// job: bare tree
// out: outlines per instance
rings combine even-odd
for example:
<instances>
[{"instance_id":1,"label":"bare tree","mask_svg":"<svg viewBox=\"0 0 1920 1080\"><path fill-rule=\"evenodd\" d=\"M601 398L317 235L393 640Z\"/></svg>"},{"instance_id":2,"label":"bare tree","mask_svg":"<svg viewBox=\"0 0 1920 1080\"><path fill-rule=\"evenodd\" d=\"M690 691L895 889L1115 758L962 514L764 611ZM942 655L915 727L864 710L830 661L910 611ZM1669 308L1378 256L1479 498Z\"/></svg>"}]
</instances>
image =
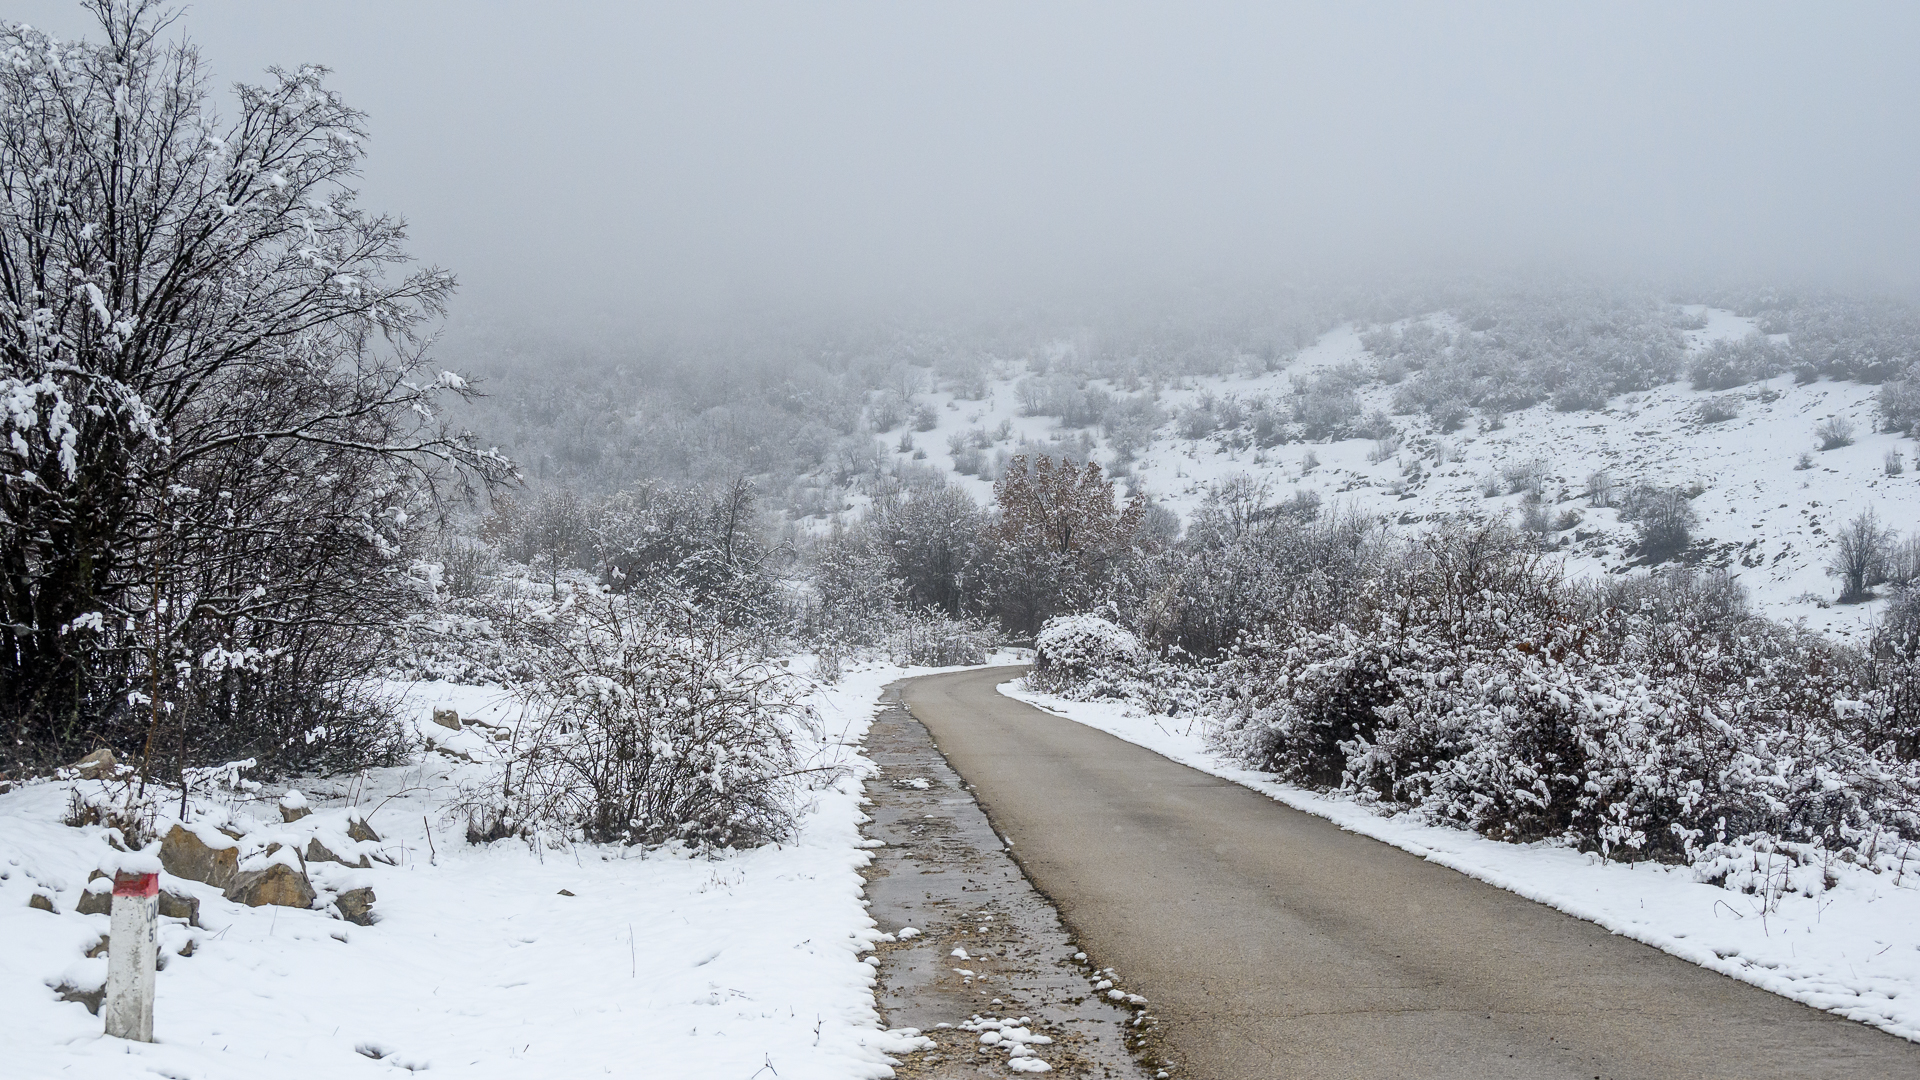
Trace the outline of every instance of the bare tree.
<instances>
[{"instance_id":1,"label":"bare tree","mask_svg":"<svg viewBox=\"0 0 1920 1080\"><path fill-rule=\"evenodd\" d=\"M367 613L330 603L357 590L384 591L426 483L448 465L496 479L510 467L436 421L436 398L470 391L460 377L428 367L426 324L441 312L454 280L434 267L407 271L404 222L358 209L352 188L366 136L363 117L324 86L325 69L273 70L266 85L237 87L234 118L223 126L211 112L203 63L191 44L160 41L171 19L151 0L88 0L103 40L69 43L17 24L0 28L7 63L0 71L0 347L0 642L0 705L12 730L5 753L56 752L111 735L128 697L123 668L178 666L156 652L163 637L234 659L222 671L259 670L292 627L365 622Z\"/></svg>"},{"instance_id":2,"label":"bare tree","mask_svg":"<svg viewBox=\"0 0 1920 1080\"><path fill-rule=\"evenodd\" d=\"M1692 530L1698 522L1685 492L1646 485L1636 485L1622 502L1621 519L1634 521L1642 555L1657 561L1683 552L1692 543Z\"/></svg>"},{"instance_id":3,"label":"bare tree","mask_svg":"<svg viewBox=\"0 0 1920 1080\"><path fill-rule=\"evenodd\" d=\"M1086 609L1106 592L1120 563L1130 555L1146 515L1147 504L1139 498L1118 506L1114 484L1095 463L1056 462L1042 453L1029 465L1026 455L1016 455L994 489L999 516L987 533L994 560L988 585L1008 629L1032 634L1053 614Z\"/></svg>"},{"instance_id":4,"label":"bare tree","mask_svg":"<svg viewBox=\"0 0 1920 1080\"><path fill-rule=\"evenodd\" d=\"M1896 539L1894 532L1880 525L1873 510L1868 509L1836 531L1834 552L1829 564L1829 572L1842 579L1841 602L1850 602L1867 598L1871 587L1884 581L1888 558Z\"/></svg>"}]
</instances>

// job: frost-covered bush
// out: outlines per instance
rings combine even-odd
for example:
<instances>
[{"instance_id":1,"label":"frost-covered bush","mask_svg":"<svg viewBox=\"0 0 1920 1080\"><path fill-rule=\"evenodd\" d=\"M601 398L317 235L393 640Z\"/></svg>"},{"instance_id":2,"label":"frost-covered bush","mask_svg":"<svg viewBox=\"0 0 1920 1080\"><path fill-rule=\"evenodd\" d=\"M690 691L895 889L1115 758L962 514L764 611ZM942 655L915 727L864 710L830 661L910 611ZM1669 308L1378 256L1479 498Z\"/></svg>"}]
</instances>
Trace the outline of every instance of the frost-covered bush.
<instances>
[{"instance_id":1,"label":"frost-covered bush","mask_svg":"<svg viewBox=\"0 0 1920 1080\"><path fill-rule=\"evenodd\" d=\"M1542 459L1535 459L1507 464L1501 467L1500 472L1508 493L1541 495L1550 463Z\"/></svg>"},{"instance_id":2,"label":"frost-covered bush","mask_svg":"<svg viewBox=\"0 0 1920 1080\"><path fill-rule=\"evenodd\" d=\"M1057 616L1047 621L1035 638L1036 656L1030 680L1038 688L1056 692L1077 691L1092 696L1115 696L1119 683L1136 675L1146 653L1136 635L1111 621L1093 614Z\"/></svg>"},{"instance_id":3,"label":"frost-covered bush","mask_svg":"<svg viewBox=\"0 0 1920 1080\"><path fill-rule=\"evenodd\" d=\"M468 793L464 803L480 836L541 833L590 841L648 845L679 841L695 847L746 847L790 837L800 793L809 774L808 750L819 743L812 716L800 704L800 680L723 640L701 634L704 621L670 607L643 609L606 599L593 604L568 635L548 650L538 675L525 689L531 728L522 732L497 781Z\"/></svg>"},{"instance_id":4,"label":"frost-covered bush","mask_svg":"<svg viewBox=\"0 0 1920 1080\"><path fill-rule=\"evenodd\" d=\"M1725 584L1679 575L1635 589L1585 593L1559 584L1550 566L1515 550L1502 555L1495 536L1466 533L1431 540L1408 572L1378 584L1395 600L1364 621L1320 631L1286 631L1246 643L1217 668L1220 744L1241 760L1299 783L1338 788L1507 840L1559 839L1615 857L1698 861L1729 838L1778 837L1840 849L1878 830L1885 838L1914 835L1920 801L1920 767L1881 737L1889 694L1866 689L1854 657L1812 634L1744 618ZM1648 601L1631 611L1615 603L1637 592Z\"/></svg>"},{"instance_id":5,"label":"frost-covered bush","mask_svg":"<svg viewBox=\"0 0 1920 1080\"><path fill-rule=\"evenodd\" d=\"M1553 585L1552 571L1506 527L1491 524L1439 530L1381 563L1359 587L1372 602L1352 604L1338 620L1317 627L1291 620L1244 639L1220 663L1217 676L1228 691L1222 706L1230 719L1222 737L1237 757L1298 782L1330 786L1339 784L1346 766L1344 745L1355 739L1371 739L1397 670L1412 662L1418 647L1404 634L1358 630L1430 623L1445 626L1457 645L1482 629L1481 609L1507 611L1486 598L1506 597L1510 608L1520 598L1536 600Z\"/></svg>"},{"instance_id":6,"label":"frost-covered bush","mask_svg":"<svg viewBox=\"0 0 1920 1080\"><path fill-rule=\"evenodd\" d=\"M1113 395L1098 387L1088 385L1082 380L1060 375L1030 377L1021 381L1016 390L1024 414L1036 416L1046 415L1059 417L1064 428L1083 428L1099 424L1114 404Z\"/></svg>"},{"instance_id":7,"label":"frost-covered bush","mask_svg":"<svg viewBox=\"0 0 1920 1080\"><path fill-rule=\"evenodd\" d=\"M1653 297L1561 287L1553 290L1483 296L1462 305L1453 312L1466 329L1407 348L1391 335L1368 335L1362 342L1379 355L1405 356L1407 366L1422 368L1397 387L1393 403L1397 412L1426 412L1443 431L1463 424L1468 410L1477 409L1493 414L1525 408L1545 399L1561 411L1602 408L1612 395L1653 387L1672 378L1683 354L1676 313Z\"/></svg>"},{"instance_id":8,"label":"frost-covered bush","mask_svg":"<svg viewBox=\"0 0 1920 1080\"><path fill-rule=\"evenodd\" d=\"M1842 417L1836 416L1828 418L1815 428L1815 435L1820 445L1820 450L1825 451L1836 449L1851 445L1854 440L1854 429L1851 422Z\"/></svg>"},{"instance_id":9,"label":"frost-covered bush","mask_svg":"<svg viewBox=\"0 0 1920 1080\"><path fill-rule=\"evenodd\" d=\"M1841 603L1852 602L1868 598L1872 587L1887 580L1886 570L1887 556L1897 542L1897 534L1881 525L1871 507L1835 530L1833 550L1829 560L1828 572L1842 580Z\"/></svg>"},{"instance_id":10,"label":"frost-covered bush","mask_svg":"<svg viewBox=\"0 0 1920 1080\"><path fill-rule=\"evenodd\" d=\"M1701 571L1682 566L1672 566L1653 573L1606 577L1576 586L1583 595L1580 603L1593 610L1626 612L1649 619L1652 625L1682 625L1701 632L1721 632L1731 630L1752 618L1746 589L1726 570Z\"/></svg>"},{"instance_id":11,"label":"frost-covered bush","mask_svg":"<svg viewBox=\"0 0 1920 1080\"><path fill-rule=\"evenodd\" d=\"M1579 372L1553 391L1549 399L1553 410L1560 412L1603 410L1612 394L1614 380L1604 371Z\"/></svg>"},{"instance_id":12,"label":"frost-covered bush","mask_svg":"<svg viewBox=\"0 0 1920 1080\"><path fill-rule=\"evenodd\" d=\"M1864 741L1873 746L1890 746L1901 760L1920 758L1920 593L1910 587L1901 589L1889 603L1869 646L1865 680L1867 691L1863 696L1871 706L1856 713Z\"/></svg>"},{"instance_id":13,"label":"frost-covered bush","mask_svg":"<svg viewBox=\"0 0 1920 1080\"><path fill-rule=\"evenodd\" d=\"M1612 476L1603 468L1589 474L1585 482L1584 493L1593 507L1611 507L1613 500L1613 486Z\"/></svg>"},{"instance_id":14,"label":"frost-covered bush","mask_svg":"<svg viewBox=\"0 0 1920 1080\"><path fill-rule=\"evenodd\" d=\"M1121 396L1107 409L1102 421L1102 428L1113 451L1120 460L1129 460L1151 442L1155 431L1165 419L1161 409L1150 396Z\"/></svg>"},{"instance_id":15,"label":"frost-covered bush","mask_svg":"<svg viewBox=\"0 0 1920 1080\"><path fill-rule=\"evenodd\" d=\"M969 618L956 618L932 609L914 609L900 612L890 617L885 625L881 644L889 660L904 666L950 666L982 664L1001 639L997 630L985 621Z\"/></svg>"},{"instance_id":16,"label":"frost-covered bush","mask_svg":"<svg viewBox=\"0 0 1920 1080\"><path fill-rule=\"evenodd\" d=\"M1356 365L1351 364L1325 370L1305 379L1295 380L1292 406L1294 417L1307 441L1317 441L1348 437L1360 422L1361 408L1355 389L1366 381L1370 375Z\"/></svg>"},{"instance_id":17,"label":"frost-covered bush","mask_svg":"<svg viewBox=\"0 0 1920 1080\"><path fill-rule=\"evenodd\" d=\"M1788 369L1790 361L1786 350L1773 344L1764 334L1755 333L1737 341L1719 340L1697 353L1687 366L1692 387L1697 390L1725 390L1772 377Z\"/></svg>"},{"instance_id":18,"label":"frost-covered bush","mask_svg":"<svg viewBox=\"0 0 1920 1080\"><path fill-rule=\"evenodd\" d=\"M1911 536L1891 542L1885 554L1884 565L1884 579L1888 583L1904 590L1920 583L1920 537Z\"/></svg>"},{"instance_id":19,"label":"frost-covered bush","mask_svg":"<svg viewBox=\"0 0 1920 1080\"><path fill-rule=\"evenodd\" d=\"M1913 435L1920 430L1920 378L1912 367L1901 378L1887 383L1878 391L1876 403L1880 426L1887 430Z\"/></svg>"},{"instance_id":20,"label":"frost-covered bush","mask_svg":"<svg viewBox=\"0 0 1920 1080\"><path fill-rule=\"evenodd\" d=\"M1290 617L1243 621L1232 644L1204 660L1173 647L1144 660L1115 645L1104 668L1083 661L1072 678L1035 684L1074 696L1116 696L1157 711L1199 712L1215 718L1215 743L1239 761L1289 780L1514 841L1554 840L1617 858L1692 862L1700 878L1740 889L1754 884L1753 858L1792 852L1796 867L1843 856L1869 862L1920 837L1920 602L1897 599L1870 655L1752 615L1733 577L1681 568L1588 584L1562 582L1557 564L1515 532L1495 524L1448 524L1417 538L1378 541L1368 559L1352 564L1343 600ZM1208 528L1230 530L1258 500L1228 498ZM1111 642L1120 629L1101 619L1081 631L1091 642Z\"/></svg>"},{"instance_id":21,"label":"frost-covered bush","mask_svg":"<svg viewBox=\"0 0 1920 1080\"><path fill-rule=\"evenodd\" d=\"M1769 292L1730 301L1735 310L1752 313L1764 333L1788 335L1786 348L1792 359L1798 379L1805 372L1804 382L1823 376L1877 385L1902 374L1920 355L1920 309L1908 301L1857 298L1826 294L1782 294Z\"/></svg>"},{"instance_id":22,"label":"frost-covered bush","mask_svg":"<svg viewBox=\"0 0 1920 1080\"><path fill-rule=\"evenodd\" d=\"M869 407L869 421L873 431L883 433L900 426L906 417L908 407L906 401L896 390L886 389L877 393Z\"/></svg>"},{"instance_id":23,"label":"frost-covered bush","mask_svg":"<svg viewBox=\"0 0 1920 1080\"><path fill-rule=\"evenodd\" d=\"M1345 615L1377 554L1379 529L1372 519L1350 514L1322 514L1318 497L1309 490L1275 502L1265 484L1243 475L1219 482L1195 514L1183 542L1164 549L1133 567L1121 598L1124 619L1155 650L1202 660L1219 656L1245 633L1283 622L1324 627Z\"/></svg>"},{"instance_id":24,"label":"frost-covered bush","mask_svg":"<svg viewBox=\"0 0 1920 1080\"><path fill-rule=\"evenodd\" d=\"M1710 424L1725 422L1738 416L1740 408L1739 398L1734 395L1719 395L1701 402L1695 409L1695 416L1700 422Z\"/></svg>"},{"instance_id":25,"label":"frost-covered bush","mask_svg":"<svg viewBox=\"0 0 1920 1080\"><path fill-rule=\"evenodd\" d=\"M686 599L717 624L735 632L771 625L777 618L776 567L787 552L785 545L769 543L761 517L758 493L750 481L740 479L717 486L681 486L647 483L612 497L596 509L594 534L602 580L616 593L634 593L640 596L671 595Z\"/></svg>"},{"instance_id":26,"label":"frost-covered bush","mask_svg":"<svg viewBox=\"0 0 1920 1080\"><path fill-rule=\"evenodd\" d=\"M1632 488L1620 501L1619 518L1635 524L1641 555L1654 560L1666 559L1683 551L1692 543L1692 532L1698 522L1685 491L1640 484Z\"/></svg>"}]
</instances>

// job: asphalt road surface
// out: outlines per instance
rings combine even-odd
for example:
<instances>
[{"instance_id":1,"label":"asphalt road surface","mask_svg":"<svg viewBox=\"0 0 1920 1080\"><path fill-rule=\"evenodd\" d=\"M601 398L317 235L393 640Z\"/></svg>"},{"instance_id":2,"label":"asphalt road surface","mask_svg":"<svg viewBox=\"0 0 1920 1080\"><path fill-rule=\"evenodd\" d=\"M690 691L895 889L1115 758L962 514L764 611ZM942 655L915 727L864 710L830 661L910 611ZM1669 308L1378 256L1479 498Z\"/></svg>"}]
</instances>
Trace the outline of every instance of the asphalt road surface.
<instances>
[{"instance_id":1,"label":"asphalt road surface","mask_svg":"<svg viewBox=\"0 0 1920 1080\"><path fill-rule=\"evenodd\" d=\"M1019 672L1002 668L926 677L905 684L903 698L977 797L1034 884L1051 898L1095 962L1118 969L1124 989L1149 998L1175 1077L1203 1080L1246 1078L1682 1078L1920 1078L1920 1046L1748 986L1424 860L1094 730L1003 697L994 688Z\"/></svg>"}]
</instances>

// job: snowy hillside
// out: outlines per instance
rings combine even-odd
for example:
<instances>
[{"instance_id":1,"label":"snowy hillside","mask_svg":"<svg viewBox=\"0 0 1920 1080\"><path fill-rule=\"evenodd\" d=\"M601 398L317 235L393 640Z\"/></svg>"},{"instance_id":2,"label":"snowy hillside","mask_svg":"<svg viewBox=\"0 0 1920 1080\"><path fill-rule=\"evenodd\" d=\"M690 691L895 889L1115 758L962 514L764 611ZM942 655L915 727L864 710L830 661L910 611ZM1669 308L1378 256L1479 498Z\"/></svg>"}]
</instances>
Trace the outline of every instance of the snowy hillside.
<instances>
[{"instance_id":1,"label":"snowy hillside","mask_svg":"<svg viewBox=\"0 0 1920 1080\"><path fill-rule=\"evenodd\" d=\"M1641 564L1634 527L1586 494L1590 477L1604 471L1615 493L1639 484L1688 489L1697 523L1686 561L1735 571L1762 613L1850 636L1870 623L1877 604L1837 605L1838 582L1826 573L1836 527L1868 509L1900 533L1920 515L1920 474L1904 435L1875 431L1875 387L1825 379L1800 386L1788 373L1725 391L1693 390L1686 378L1608 400L1603 410L1559 412L1546 402L1503 414L1497 427L1478 413L1453 432L1442 432L1423 414L1389 415L1392 431L1382 437L1290 442L1262 448L1243 425L1194 436L1181 418L1199 408L1232 413L1235 403L1281 398L1300 380L1347 365L1366 381L1354 390L1364 413L1391 412L1395 387L1384 382L1357 326L1335 328L1283 366L1267 371L1250 357L1245 374L1179 378L1162 385L1122 386L1111 380L1088 380L1079 390L1154 405L1150 439L1117 431L1112 423L1075 429L1038 400L1034 364L1003 361L978 396L962 397L946 386L914 397L925 430L915 431L911 415L881 435L895 461L945 469L984 502L991 498L991 475L1014 453L1046 452L1093 458L1186 519L1219 480L1242 472L1268 482L1276 499L1311 490L1327 505L1362 510L1408 526L1451 513L1520 513L1523 488L1537 490L1550 524L1547 534L1575 576L1623 572ZM1722 310L1688 309L1705 327L1685 333L1688 354L1759 333L1752 321ZM1852 425L1853 444L1821 451L1815 428L1836 416ZM1413 321L1455 330L1448 316L1439 314ZM1715 421L1710 405L1732 415Z\"/></svg>"}]
</instances>

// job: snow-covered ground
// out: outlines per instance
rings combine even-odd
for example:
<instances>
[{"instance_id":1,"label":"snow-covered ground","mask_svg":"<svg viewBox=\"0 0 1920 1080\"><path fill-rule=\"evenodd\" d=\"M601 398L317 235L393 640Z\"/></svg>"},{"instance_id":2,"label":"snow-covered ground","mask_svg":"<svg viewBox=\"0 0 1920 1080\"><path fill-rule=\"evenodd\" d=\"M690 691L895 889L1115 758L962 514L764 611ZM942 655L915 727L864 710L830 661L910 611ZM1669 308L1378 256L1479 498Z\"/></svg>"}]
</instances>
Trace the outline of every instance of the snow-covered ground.
<instances>
[{"instance_id":1,"label":"snow-covered ground","mask_svg":"<svg viewBox=\"0 0 1920 1080\"><path fill-rule=\"evenodd\" d=\"M1604 411L1560 413L1545 404L1506 414L1501 428L1483 431L1477 422L1443 435L1422 416L1393 416L1405 443L1382 457L1371 439L1239 448L1219 436L1194 441L1180 436L1174 417L1202 397L1285 398L1295 378L1348 362L1374 365L1354 325L1332 329L1282 368L1253 374L1184 378L1131 393L1153 395L1168 419L1130 468L1140 489L1187 518L1220 479L1243 472L1267 479L1277 499L1308 489L1330 504L1371 512L1407 525L1456 512L1514 512L1519 494L1483 495L1487 478L1510 466L1540 462L1549 512L1578 514L1578 525L1554 533L1574 577L1628 569L1635 532L1612 508L1589 506L1583 495L1588 475L1605 469L1619 492L1640 481L1668 487L1699 483L1705 490L1691 504L1699 519L1696 540L1712 542L1709 562L1734 570L1762 613L1840 635L1856 635L1873 620L1879 604L1834 605L1839 583L1825 572L1836 528L1866 509L1902 533L1920 521L1920 449L1899 434L1875 431L1874 386L1825 380L1801 386L1788 374L1728 391L1693 391L1686 379L1613 399ZM991 481L959 473L948 439L978 431L994 437L986 456L1048 441L1079 456L1089 440L1098 461L1111 461L1113 448L1099 430L1065 431L1053 417L1022 415L1018 387L1029 368L1017 362L1000 362L981 400L960 399L947 390L922 392L915 400L932 404L939 426L912 434L912 449L898 449L902 428L882 436L894 458L947 470L982 502L991 498ZM1755 333L1753 322L1727 311L1693 307L1707 325L1686 335L1690 350ZM1854 444L1821 453L1813 430L1834 415L1853 423ZM1375 380L1358 392L1364 411L1390 410L1394 388ZM1737 417L1705 423L1695 413L1709 397L1738 401ZM1887 475L1888 452L1903 455L1903 473ZM1128 389L1098 379L1092 385L1124 397ZM1812 468L1796 468L1803 453L1811 455ZM1422 462L1416 479L1407 474L1416 458ZM1448 326L1448 315L1427 318Z\"/></svg>"},{"instance_id":2,"label":"snow-covered ground","mask_svg":"<svg viewBox=\"0 0 1920 1080\"><path fill-rule=\"evenodd\" d=\"M381 838L372 869L350 872L377 891L374 925L355 926L321 911L236 905L208 885L163 879L200 897L202 929L164 918L153 1045L104 1038L100 1018L54 994L60 982L99 985L108 960L82 955L106 931L107 917L73 912L88 874L112 856L101 829L63 826L72 782L35 782L0 798L0 1076L31 1078L73 1075L214 1078L388 1076L401 1069L471 1077L587 1077L842 1078L892 1075L887 1056L919 1045L915 1033L880 1030L865 953L879 935L862 900L861 781L872 767L858 750L884 684L918 671L867 665L813 695L831 752L849 766L838 782L817 791L795 843L710 858L587 845L532 847L518 839L471 846L448 802L462 784L487 774L493 727L516 721L515 705L496 689L417 683L408 691L422 734L437 747L409 766L299 784L319 820L357 805ZM200 808L208 821L226 813L280 828L276 787ZM425 721L431 707L450 706L482 723L455 734ZM36 892L52 900L54 913L28 906Z\"/></svg>"},{"instance_id":3,"label":"snow-covered ground","mask_svg":"<svg viewBox=\"0 0 1920 1080\"><path fill-rule=\"evenodd\" d=\"M1168 758L1267 794L1276 800L1678 956L1787 997L1920 1042L1920 852L1911 871L1875 874L1841 862L1826 870L1838 884L1811 897L1790 892L1769 909L1759 898L1696 880L1692 868L1606 862L1562 846L1502 843L1456 828L1428 824L1411 815L1387 817L1352 800L1306 791L1228 762L1206 745L1204 721L1147 715L1121 703L1073 701L1029 690L1017 680L1000 686L1001 693L1163 754Z\"/></svg>"}]
</instances>

